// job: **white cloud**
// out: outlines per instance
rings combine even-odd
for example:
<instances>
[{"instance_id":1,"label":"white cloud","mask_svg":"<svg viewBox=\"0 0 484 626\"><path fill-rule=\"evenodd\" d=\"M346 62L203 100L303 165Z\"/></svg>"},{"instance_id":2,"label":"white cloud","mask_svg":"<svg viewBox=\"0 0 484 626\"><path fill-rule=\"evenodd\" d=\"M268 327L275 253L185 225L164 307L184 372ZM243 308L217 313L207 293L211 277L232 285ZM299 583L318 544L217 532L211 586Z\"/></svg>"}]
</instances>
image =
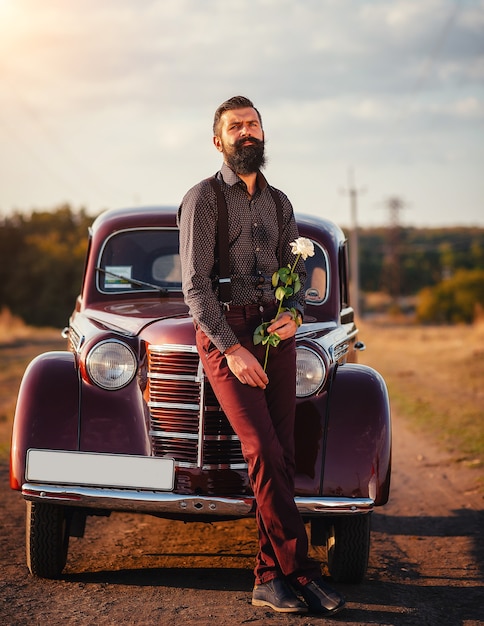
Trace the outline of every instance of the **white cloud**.
<instances>
[{"instance_id":1,"label":"white cloud","mask_svg":"<svg viewBox=\"0 0 484 626\"><path fill-rule=\"evenodd\" d=\"M350 107L350 112L355 118L365 120L377 120L378 122L382 122L384 118L388 118L389 112L387 106L385 106L383 102L370 98L364 98L355 105Z\"/></svg>"},{"instance_id":2,"label":"white cloud","mask_svg":"<svg viewBox=\"0 0 484 626\"><path fill-rule=\"evenodd\" d=\"M462 100L456 101L454 110L456 114L461 117L466 118L475 119L479 119L484 120L484 102L480 101L474 97L469 97Z\"/></svg>"}]
</instances>

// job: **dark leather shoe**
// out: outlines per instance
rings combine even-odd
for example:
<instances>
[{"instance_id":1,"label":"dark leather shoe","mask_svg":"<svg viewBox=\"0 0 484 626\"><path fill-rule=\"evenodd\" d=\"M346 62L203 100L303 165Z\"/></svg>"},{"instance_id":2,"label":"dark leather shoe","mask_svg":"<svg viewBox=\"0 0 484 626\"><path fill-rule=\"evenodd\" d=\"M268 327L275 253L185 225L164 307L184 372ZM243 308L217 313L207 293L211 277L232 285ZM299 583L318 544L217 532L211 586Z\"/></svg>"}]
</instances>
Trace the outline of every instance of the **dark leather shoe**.
<instances>
[{"instance_id":1,"label":"dark leather shoe","mask_svg":"<svg viewBox=\"0 0 484 626\"><path fill-rule=\"evenodd\" d=\"M252 605L257 606L268 606L277 612L290 613L307 613L308 608L304 603L300 601L284 580L276 578L266 583L260 585L256 585L253 590L252 601Z\"/></svg>"},{"instance_id":2,"label":"dark leather shoe","mask_svg":"<svg viewBox=\"0 0 484 626\"><path fill-rule=\"evenodd\" d=\"M318 578L305 585L297 585L297 588L307 603L311 612L324 614L328 615L337 613L343 609L346 603L344 597L324 582L323 578Z\"/></svg>"}]
</instances>

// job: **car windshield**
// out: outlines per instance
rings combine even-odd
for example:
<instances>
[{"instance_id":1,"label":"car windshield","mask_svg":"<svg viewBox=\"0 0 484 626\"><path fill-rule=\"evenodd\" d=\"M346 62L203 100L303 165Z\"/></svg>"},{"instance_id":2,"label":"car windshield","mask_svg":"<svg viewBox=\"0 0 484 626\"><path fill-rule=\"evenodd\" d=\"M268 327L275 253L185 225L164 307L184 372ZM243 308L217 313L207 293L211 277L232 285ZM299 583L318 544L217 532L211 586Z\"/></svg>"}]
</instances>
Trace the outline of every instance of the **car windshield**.
<instances>
[{"instance_id":1,"label":"car windshield","mask_svg":"<svg viewBox=\"0 0 484 626\"><path fill-rule=\"evenodd\" d=\"M121 293L147 291L181 290L181 269L179 253L179 237L177 229L135 229L115 233L107 239L102 249L98 266L97 281L98 289L104 293ZM318 243L314 242L314 255L305 261L308 275L305 288L305 299L308 304L321 304L326 300L329 287L328 261L326 252Z\"/></svg>"},{"instance_id":2,"label":"car windshield","mask_svg":"<svg viewBox=\"0 0 484 626\"><path fill-rule=\"evenodd\" d=\"M147 229L145 230L128 230L116 233L108 238L103 247L98 265L97 285L100 291L106 293L125 293L130 291L181 290L181 270L178 250L179 244L177 229Z\"/></svg>"}]
</instances>

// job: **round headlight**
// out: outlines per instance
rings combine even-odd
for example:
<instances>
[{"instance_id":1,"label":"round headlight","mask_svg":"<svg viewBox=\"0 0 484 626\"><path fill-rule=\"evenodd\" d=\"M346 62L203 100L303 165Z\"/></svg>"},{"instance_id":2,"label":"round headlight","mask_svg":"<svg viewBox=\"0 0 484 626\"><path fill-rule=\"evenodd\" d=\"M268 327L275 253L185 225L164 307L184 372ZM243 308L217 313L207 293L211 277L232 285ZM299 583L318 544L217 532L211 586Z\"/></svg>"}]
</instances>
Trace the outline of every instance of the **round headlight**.
<instances>
[{"instance_id":1,"label":"round headlight","mask_svg":"<svg viewBox=\"0 0 484 626\"><path fill-rule=\"evenodd\" d=\"M91 380L101 388L110 390L119 389L130 383L135 375L137 370L137 360L131 348L119 341L115 340L107 340L96 345L89 353L86 359L86 369Z\"/></svg>"},{"instance_id":2,"label":"round headlight","mask_svg":"<svg viewBox=\"0 0 484 626\"><path fill-rule=\"evenodd\" d=\"M326 373L326 368L323 359L315 352L305 347L298 347L296 351L297 358L296 377L296 395L299 397L306 397L312 395L320 388L324 381Z\"/></svg>"}]
</instances>

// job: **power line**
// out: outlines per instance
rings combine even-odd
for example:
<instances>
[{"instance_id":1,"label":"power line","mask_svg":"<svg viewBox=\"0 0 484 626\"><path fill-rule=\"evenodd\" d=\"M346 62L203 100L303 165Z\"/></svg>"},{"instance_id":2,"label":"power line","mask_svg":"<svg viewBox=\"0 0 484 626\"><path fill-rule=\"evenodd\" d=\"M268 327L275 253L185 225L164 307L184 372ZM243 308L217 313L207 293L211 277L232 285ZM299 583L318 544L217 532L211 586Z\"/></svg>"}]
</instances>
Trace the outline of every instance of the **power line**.
<instances>
[{"instance_id":1,"label":"power line","mask_svg":"<svg viewBox=\"0 0 484 626\"><path fill-rule=\"evenodd\" d=\"M389 212L389 220L390 226L388 230L386 250L384 255L383 274L383 280L388 292L396 302L401 292L401 266L400 262L401 256L401 230L400 213L406 206L403 200L395 195L387 199L386 206Z\"/></svg>"},{"instance_id":2,"label":"power line","mask_svg":"<svg viewBox=\"0 0 484 626\"><path fill-rule=\"evenodd\" d=\"M353 168L350 167L348 171L348 189L341 190L343 194L348 195L350 199L350 213L351 219L349 255L350 265L350 301L356 315L358 315L360 310L360 290L359 267L359 245L358 222L358 195L367 192L363 189L357 190L354 181L354 175Z\"/></svg>"},{"instance_id":3,"label":"power line","mask_svg":"<svg viewBox=\"0 0 484 626\"><path fill-rule=\"evenodd\" d=\"M431 50L429 57L426 59L423 70L420 77L418 77L411 92L414 94L418 92L424 84L430 72L432 66L444 47L460 9L460 0L456 0L455 4L443 26Z\"/></svg>"}]
</instances>

